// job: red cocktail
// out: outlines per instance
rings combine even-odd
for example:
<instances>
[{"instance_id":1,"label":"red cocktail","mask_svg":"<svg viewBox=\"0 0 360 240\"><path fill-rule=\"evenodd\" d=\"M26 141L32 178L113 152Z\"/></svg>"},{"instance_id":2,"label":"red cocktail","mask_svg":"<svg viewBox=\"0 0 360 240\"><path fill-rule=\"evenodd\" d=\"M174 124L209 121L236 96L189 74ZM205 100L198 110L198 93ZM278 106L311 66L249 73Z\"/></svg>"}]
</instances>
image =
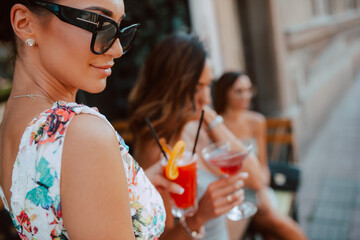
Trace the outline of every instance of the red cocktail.
<instances>
[{"instance_id":1,"label":"red cocktail","mask_svg":"<svg viewBox=\"0 0 360 240\"><path fill-rule=\"evenodd\" d=\"M208 160L212 165L217 167L225 174L231 175L234 174L238 173L242 167L242 163L245 158L247 157L247 153L239 154L237 153L235 154L231 152L225 152L215 155Z\"/></svg>"},{"instance_id":2,"label":"red cocktail","mask_svg":"<svg viewBox=\"0 0 360 240\"><path fill-rule=\"evenodd\" d=\"M235 174L239 172L242 167L242 164L249 154L252 148L250 142L238 140L233 140L231 141L225 141L212 144L202 150L202 155L205 161L212 165L216 167L226 176ZM234 207L233 209L228 212L227 216L230 220L237 221L248 217L253 215L257 211L257 207L253 204L249 202L245 202L238 206Z\"/></svg>"},{"instance_id":3,"label":"red cocktail","mask_svg":"<svg viewBox=\"0 0 360 240\"><path fill-rule=\"evenodd\" d=\"M197 161L197 157L196 153L193 157L191 152L184 152L182 158L177 161L178 166L179 176L174 180L170 180L182 186L185 190L183 194L179 194L171 193L170 194L173 200L175 206L172 207L172 212L176 217L180 217L185 214L185 215L189 215L193 214L196 209L196 190L197 186L196 175L197 166L196 165ZM165 161L163 158L162 163L165 176L166 159Z\"/></svg>"}]
</instances>

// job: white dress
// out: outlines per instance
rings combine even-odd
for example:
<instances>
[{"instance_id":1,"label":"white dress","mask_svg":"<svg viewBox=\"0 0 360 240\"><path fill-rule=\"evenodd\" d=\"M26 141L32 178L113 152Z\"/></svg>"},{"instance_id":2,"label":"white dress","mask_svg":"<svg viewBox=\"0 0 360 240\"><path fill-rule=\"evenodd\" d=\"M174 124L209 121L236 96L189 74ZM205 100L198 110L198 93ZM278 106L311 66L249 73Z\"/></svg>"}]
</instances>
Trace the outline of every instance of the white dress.
<instances>
[{"instance_id":1,"label":"white dress","mask_svg":"<svg viewBox=\"0 0 360 240\"><path fill-rule=\"evenodd\" d=\"M74 116L83 113L95 115L103 119L111 125L104 116L87 106L74 103L56 102L51 109L43 112L28 125L21 139L19 150L13 169L11 190L12 194L10 207L6 201L3 191L0 186L0 194L6 208L10 213L13 222L21 239L69 239L68 235L63 222L61 211L60 180L61 174L61 162L63 146L67 127ZM118 134L119 146L127 177L131 212L135 238L140 239L156 239L163 232L165 224L165 210L161 196L147 178L144 172L128 152L128 148Z\"/></svg>"}]
</instances>

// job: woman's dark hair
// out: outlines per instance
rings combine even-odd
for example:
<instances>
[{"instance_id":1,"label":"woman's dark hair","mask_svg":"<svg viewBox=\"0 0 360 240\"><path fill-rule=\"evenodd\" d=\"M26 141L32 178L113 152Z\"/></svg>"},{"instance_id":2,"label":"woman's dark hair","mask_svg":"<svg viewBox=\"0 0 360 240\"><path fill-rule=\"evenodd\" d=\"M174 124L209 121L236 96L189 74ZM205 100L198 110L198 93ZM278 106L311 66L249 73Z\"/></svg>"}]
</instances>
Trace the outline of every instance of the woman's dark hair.
<instances>
[{"instance_id":1,"label":"woman's dark hair","mask_svg":"<svg viewBox=\"0 0 360 240\"><path fill-rule=\"evenodd\" d=\"M10 43L12 47L13 53L13 57L15 57L17 53L16 38L16 37L12 28L12 27L10 19L10 13L11 9L15 4L19 3L24 5L27 6L30 10L35 11L35 9L40 9L40 7L37 7L31 4L32 0L2 0L0 3L0 42L6 43ZM49 0L47 1L51 2L55 2L53 1Z\"/></svg>"},{"instance_id":2,"label":"woman's dark hair","mask_svg":"<svg viewBox=\"0 0 360 240\"><path fill-rule=\"evenodd\" d=\"M213 104L214 108L218 114L220 114L224 113L227 107L227 93L230 88L231 88L238 78L246 74L242 72L229 72L225 73L214 83L213 88Z\"/></svg>"},{"instance_id":3,"label":"woman's dark hair","mask_svg":"<svg viewBox=\"0 0 360 240\"><path fill-rule=\"evenodd\" d=\"M177 33L167 37L157 44L148 56L145 62L135 85L129 96L130 110L131 117L130 122L130 126L137 140L146 141L152 138L149 130L144 121L145 117L149 118L159 137L163 137L169 142L179 138L185 124L190 120L193 115L195 107L194 98L196 86L200 77L205 64L206 57L206 53L202 43L193 35L182 33Z\"/></svg>"}]
</instances>

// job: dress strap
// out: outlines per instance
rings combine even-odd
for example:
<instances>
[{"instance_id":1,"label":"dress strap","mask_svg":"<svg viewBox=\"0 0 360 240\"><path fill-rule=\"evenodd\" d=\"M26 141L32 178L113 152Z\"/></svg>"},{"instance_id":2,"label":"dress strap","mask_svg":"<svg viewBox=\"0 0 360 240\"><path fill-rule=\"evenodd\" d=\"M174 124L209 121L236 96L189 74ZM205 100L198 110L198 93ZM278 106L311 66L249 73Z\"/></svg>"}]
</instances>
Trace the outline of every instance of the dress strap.
<instances>
[{"instance_id":1,"label":"dress strap","mask_svg":"<svg viewBox=\"0 0 360 240\"><path fill-rule=\"evenodd\" d=\"M91 108L85 105L81 105L77 104L78 107L73 110L78 114L82 113L94 115L101 118L102 119L111 127L117 136L118 139L120 143L124 148L127 151L129 151L129 147L126 144L124 140L114 128L112 124L108 121L106 117L100 113L94 108ZM70 105L72 104L74 103L70 103Z\"/></svg>"},{"instance_id":2,"label":"dress strap","mask_svg":"<svg viewBox=\"0 0 360 240\"><path fill-rule=\"evenodd\" d=\"M5 208L8 212L10 212L8 203L5 197L5 195L1 186L0 187L0 196L4 204Z\"/></svg>"}]
</instances>

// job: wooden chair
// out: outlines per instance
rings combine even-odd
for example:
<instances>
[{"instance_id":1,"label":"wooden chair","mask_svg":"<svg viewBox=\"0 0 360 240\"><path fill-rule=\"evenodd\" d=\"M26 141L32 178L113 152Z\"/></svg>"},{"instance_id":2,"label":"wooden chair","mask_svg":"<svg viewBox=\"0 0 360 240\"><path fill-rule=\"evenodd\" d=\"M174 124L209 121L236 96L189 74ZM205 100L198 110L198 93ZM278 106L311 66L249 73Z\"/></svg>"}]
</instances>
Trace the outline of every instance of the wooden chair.
<instances>
[{"instance_id":1,"label":"wooden chair","mask_svg":"<svg viewBox=\"0 0 360 240\"><path fill-rule=\"evenodd\" d=\"M268 156L269 162L273 162L277 163L281 162L286 163L291 165L297 162L296 155L296 147L292 124L292 120L288 118L266 118L267 128L267 134ZM279 210L282 214L290 216L297 220L296 193L296 192L291 191L275 190L275 194L278 200L279 206Z\"/></svg>"},{"instance_id":2,"label":"wooden chair","mask_svg":"<svg viewBox=\"0 0 360 240\"><path fill-rule=\"evenodd\" d=\"M267 130L267 139L269 160L272 162L284 161L288 163L294 163L297 161L295 156L296 150L295 142L293 134L292 121L288 118L266 118Z\"/></svg>"}]
</instances>

